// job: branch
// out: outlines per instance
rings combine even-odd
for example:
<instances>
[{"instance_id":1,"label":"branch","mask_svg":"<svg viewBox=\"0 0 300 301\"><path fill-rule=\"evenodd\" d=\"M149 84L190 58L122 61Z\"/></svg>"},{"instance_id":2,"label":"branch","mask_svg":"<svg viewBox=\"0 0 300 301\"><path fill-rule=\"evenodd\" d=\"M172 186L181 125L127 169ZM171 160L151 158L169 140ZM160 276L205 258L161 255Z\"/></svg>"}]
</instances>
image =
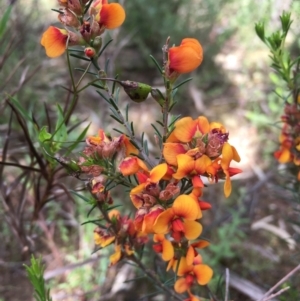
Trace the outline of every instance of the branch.
<instances>
[{"instance_id":1,"label":"branch","mask_svg":"<svg viewBox=\"0 0 300 301\"><path fill-rule=\"evenodd\" d=\"M282 284L294 274L299 270L300 270L300 263L298 266L291 271L278 282L260 299L257 301L266 301L271 299L269 298L268 298L273 291L279 286ZM281 289L281 293L283 292ZM278 291L277 295L279 293Z\"/></svg>"},{"instance_id":2,"label":"branch","mask_svg":"<svg viewBox=\"0 0 300 301\"><path fill-rule=\"evenodd\" d=\"M263 300L266 301L273 299L275 297L280 295L287 290L291 288L290 287L286 287L282 289L276 293L271 295L265 299Z\"/></svg>"}]
</instances>

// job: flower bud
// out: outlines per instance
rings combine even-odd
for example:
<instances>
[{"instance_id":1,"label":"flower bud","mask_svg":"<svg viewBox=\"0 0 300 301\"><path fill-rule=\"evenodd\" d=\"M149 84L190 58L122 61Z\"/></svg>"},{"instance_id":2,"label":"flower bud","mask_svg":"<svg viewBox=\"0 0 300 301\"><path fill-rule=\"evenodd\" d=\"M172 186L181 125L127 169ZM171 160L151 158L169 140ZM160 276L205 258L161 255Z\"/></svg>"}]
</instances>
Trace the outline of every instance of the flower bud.
<instances>
[{"instance_id":1,"label":"flower bud","mask_svg":"<svg viewBox=\"0 0 300 301\"><path fill-rule=\"evenodd\" d=\"M157 89L151 89L151 95L156 102L161 106L163 106L165 102L165 98L164 100L162 93Z\"/></svg>"},{"instance_id":2,"label":"flower bud","mask_svg":"<svg viewBox=\"0 0 300 301\"><path fill-rule=\"evenodd\" d=\"M93 58L96 54L96 53L95 49L91 47L88 47L84 49L84 51L85 55L89 58Z\"/></svg>"},{"instance_id":3,"label":"flower bud","mask_svg":"<svg viewBox=\"0 0 300 301\"><path fill-rule=\"evenodd\" d=\"M146 84L137 82L129 81L122 81L121 84L123 86L124 90L131 100L138 103L145 101L152 89L152 87Z\"/></svg>"},{"instance_id":4,"label":"flower bud","mask_svg":"<svg viewBox=\"0 0 300 301\"><path fill-rule=\"evenodd\" d=\"M92 45L95 49L100 50L100 49L102 45L102 40L101 36L99 36L95 37L95 38ZM101 76L104 77L106 76Z\"/></svg>"}]
</instances>

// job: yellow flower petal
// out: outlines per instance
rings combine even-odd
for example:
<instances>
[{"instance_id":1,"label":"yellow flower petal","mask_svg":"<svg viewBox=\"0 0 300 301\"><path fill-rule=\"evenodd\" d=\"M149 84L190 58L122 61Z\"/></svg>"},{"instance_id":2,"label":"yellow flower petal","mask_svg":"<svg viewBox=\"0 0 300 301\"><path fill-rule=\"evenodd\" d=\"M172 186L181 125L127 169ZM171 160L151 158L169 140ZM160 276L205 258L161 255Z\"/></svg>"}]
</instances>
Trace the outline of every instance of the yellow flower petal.
<instances>
[{"instance_id":1,"label":"yellow flower petal","mask_svg":"<svg viewBox=\"0 0 300 301\"><path fill-rule=\"evenodd\" d=\"M160 181L166 173L168 169L168 167L166 163L162 163L164 164L160 164L153 168L150 172L150 180L152 183L156 183Z\"/></svg>"},{"instance_id":2,"label":"yellow flower petal","mask_svg":"<svg viewBox=\"0 0 300 301\"><path fill-rule=\"evenodd\" d=\"M196 274L197 282L201 285L206 285L211 279L213 275L213 271L208 265L200 264L195 266L194 267L194 271L193 269L195 276Z\"/></svg>"},{"instance_id":3,"label":"yellow flower petal","mask_svg":"<svg viewBox=\"0 0 300 301\"><path fill-rule=\"evenodd\" d=\"M198 67L201 63L203 59L203 52L202 47L199 42L195 39L188 38L183 40L180 46L174 47L169 48L169 67L171 71L175 71L179 73L187 73L192 71Z\"/></svg>"},{"instance_id":4,"label":"yellow flower petal","mask_svg":"<svg viewBox=\"0 0 300 301\"><path fill-rule=\"evenodd\" d=\"M186 259L187 265L192 265L193 263L193 261L195 257L195 251L193 247L191 246L189 246L186 256Z\"/></svg>"},{"instance_id":5,"label":"yellow flower petal","mask_svg":"<svg viewBox=\"0 0 300 301\"><path fill-rule=\"evenodd\" d=\"M206 117L204 116L199 116L197 120L198 130L203 134L205 134L209 132L210 130L210 125Z\"/></svg>"},{"instance_id":6,"label":"yellow flower petal","mask_svg":"<svg viewBox=\"0 0 300 301\"><path fill-rule=\"evenodd\" d=\"M174 214L172 208L170 208L160 214L156 220L153 227L154 232L158 234L164 234L168 233L169 229L169 224L172 219L174 216Z\"/></svg>"},{"instance_id":7,"label":"yellow flower petal","mask_svg":"<svg viewBox=\"0 0 300 301\"><path fill-rule=\"evenodd\" d=\"M108 29L113 29L118 27L122 25L124 21L126 16L124 8L118 3L112 3L108 4L103 4L101 9L100 12L100 24L103 25Z\"/></svg>"},{"instance_id":8,"label":"yellow flower petal","mask_svg":"<svg viewBox=\"0 0 300 301\"><path fill-rule=\"evenodd\" d=\"M181 154L185 154L187 150L186 149L183 144L179 143L165 143L164 146L163 150L163 154L164 158L168 164L175 166L177 166L177 155Z\"/></svg>"},{"instance_id":9,"label":"yellow flower petal","mask_svg":"<svg viewBox=\"0 0 300 301\"><path fill-rule=\"evenodd\" d=\"M110 259L111 266L112 265L113 265L117 263L121 258L122 253L121 252L121 247L120 245L116 245L115 248L115 253L111 255L109 259Z\"/></svg>"},{"instance_id":10,"label":"yellow flower petal","mask_svg":"<svg viewBox=\"0 0 300 301\"><path fill-rule=\"evenodd\" d=\"M200 209L198 204L197 204L193 198L187 195L179 195L175 200L172 207L174 214L187 220L194 220L198 217Z\"/></svg>"},{"instance_id":11,"label":"yellow flower petal","mask_svg":"<svg viewBox=\"0 0 300 301\"><path fill-rule=\"evenodd\" d=\"M202 226L199 222L195 221L184 220L184 233L185 237L189 240L193 240L199 237L202 232Z\"/></svg>"},{"instance_id":12,"label":"yellow flower petal","mask_svg":"<svg viewBox=\"0 0 300 301\"><path fill-rule=\"evenodd\" d=\"M143 183L139 185L134 188L130 191L130 195L135 195L140 193L144 190L145 186L145 183Z\"/></svg>"},{"instance_id":13,"label":"yellow flower petal","mask_svg":"<svg viewBox=\"0 0 300 301\"><path fill-rule=\"evenodd\" d=\"M191 157L187 155L183 154L179 154L181 155L177 155L177 159L178 167L177 172L173 174L173 176L174 178L179 180L187 176L194 171L195 164L195 160Z\"/></svg>"},{"instance_id":14,"label":"yellow flower petal","mask_svg":"<svg viewBox=\"0 0 300 301\"><path fill-rule=\"evenodd\" d=\"M179 141L184 142L190 142L192 139L196 131L197 127L197 121L194 120L190 117L184 117L176 122L175 124L175 128L173 132L175 136Z\"/></svg>"},{"instance_id":15,"label":"yellow flower petal","mask_svg":"<svg viewBox=\"0 0 300 301\"><path fill-rule=\"evenodd\" d=\"M187 283L186 282L185 278L180 278L175 282L174 286L174 290L178 293L181 294L188 290L189 287Z\"/></svg>"},{"instance_id":16,"label":"yellow flower petal","mask_svg":"<svg viewBox=\"0 0 300 301\"><path fill-rule=\"evenodd\" d=\"M65 29L61 29L53 26L51 26L43 33L41 41L41 45L45 47L46 52L47 56L51 57L52 58L57 57L61 55L65 52L66 48L66 44L68 37L68 33Z\"/></svg>"},{"instance_id":17,"label":"yellow flower petal","mask_svg":"<svg viewBox=\"0 0 300 301\"><path fill-rule=\"evenodd\" d=\"M162 253L162 258L164 261L168 261L171 260L174 256L174 248L172 244L169 240L165 239L164 239L162 243L163 250Z\"/></svg>"},{"instance_id":18,"label":"yellow flower petal","mask_svg":"<svg viewBox=\"0 0 300 301\"><path fill-rule=\"evenodd\" d=\"M204 155L202 156L196 160L195 161L195 166L194 168L197 174L202 175L206 172L207 167L211 165L212 161L211 160L208 156Z\"/></svg>"}]
</instances>

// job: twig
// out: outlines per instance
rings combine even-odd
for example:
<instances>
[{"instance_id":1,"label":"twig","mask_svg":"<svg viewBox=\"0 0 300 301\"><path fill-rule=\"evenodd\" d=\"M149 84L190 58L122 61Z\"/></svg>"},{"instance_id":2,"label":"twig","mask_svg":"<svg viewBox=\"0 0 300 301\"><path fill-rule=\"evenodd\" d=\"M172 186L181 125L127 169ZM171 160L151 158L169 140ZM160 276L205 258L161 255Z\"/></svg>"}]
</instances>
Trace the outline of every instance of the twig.
<instances>
[{"instance_id":1,"label":"twig","mask_svg":"<svg viewBox=\"0 0 300 301\"><path fill-rule=\"evenodd\" d=\"M276 293L271 295L262 301L267 301L272 299L277 296L280 295L287 290L291 288L290 287L286 287L282 289Z\"/></svg>"},{"instance_id":2,"label":"twig","mask_svg":"<svg viewBox=\"0 0 300 301\"><path fill-rule=\"evenodd\" d=\"M300 263L298 266L291 271L278 282L260 299L257 301L265 301L270 299L266 299L274 290L288 279L299 270L300 270Z\"/></svg>"},{"instance_id":3,"label":"twig","mask_svg":"<svg viewBox=\"0 0 300 301\"><path fill-rule=\"evenodd\" d=\"M225 290L225 300L223 301L228 301L229 291L229 285L230 273L228 268L226 268L225 273L226 273L226 277Z\"/></svg>"}]
</instances>

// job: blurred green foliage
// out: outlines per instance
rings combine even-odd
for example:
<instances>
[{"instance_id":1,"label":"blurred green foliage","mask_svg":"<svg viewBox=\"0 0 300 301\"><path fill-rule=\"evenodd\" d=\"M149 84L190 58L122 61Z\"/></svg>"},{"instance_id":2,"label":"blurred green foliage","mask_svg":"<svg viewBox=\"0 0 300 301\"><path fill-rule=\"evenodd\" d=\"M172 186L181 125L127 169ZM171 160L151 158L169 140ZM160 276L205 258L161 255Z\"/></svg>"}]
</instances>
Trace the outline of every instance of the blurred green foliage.
<instances>
[{"instance_id":1,"label":"blurred green foliage","mask_svg":"<svg viewBox=\"0 0 300 301\"><path fill-rule=\"evenodd\" d=\"M36 301L52 301L52 299L50 296L50 290L45 288L44 273L45 268L42 264L42 260L40 256L37 260L32 254L31 260L31 264L30 266L26 265L24 265L26 269L28 276L29 279L34 288L35 293L34 294Z\"/></svg>"}]
</instances>

